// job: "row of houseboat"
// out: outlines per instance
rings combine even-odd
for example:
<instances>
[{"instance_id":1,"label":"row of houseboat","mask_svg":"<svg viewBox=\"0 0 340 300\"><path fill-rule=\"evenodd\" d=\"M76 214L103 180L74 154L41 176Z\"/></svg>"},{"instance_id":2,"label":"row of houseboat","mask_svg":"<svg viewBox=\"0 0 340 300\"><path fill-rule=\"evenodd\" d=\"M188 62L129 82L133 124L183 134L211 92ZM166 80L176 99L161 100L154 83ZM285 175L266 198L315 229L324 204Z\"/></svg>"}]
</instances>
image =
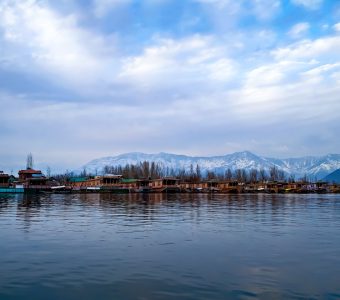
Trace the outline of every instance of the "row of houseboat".
<instances>
[{"instance_id":1,"label":"row of houseboat","mask_svg":"<svg viewBox=\"0 0 340 300\"><path fill-rule=\"evenodd\" d=\"M120 175L107 174L102 176L78 177L72 177L60 183L52 177L48 178L39 170L29 169L19 171L18 177L6 174L0 171L0 192L7 193L41 192L54 193L119 193L143 193L152 192L156 193L187 192L207 192L211 193L215 192L226 193L336 193L340 192L340 186L329 184L325 182L319 182L313 183L300 181L298 182L270 182L270 181L250 183L240 182L233 180L205 180L198 182L191 182L172 177L168 177L156 179L127 179Z\"/></svg>"}]
</instances>

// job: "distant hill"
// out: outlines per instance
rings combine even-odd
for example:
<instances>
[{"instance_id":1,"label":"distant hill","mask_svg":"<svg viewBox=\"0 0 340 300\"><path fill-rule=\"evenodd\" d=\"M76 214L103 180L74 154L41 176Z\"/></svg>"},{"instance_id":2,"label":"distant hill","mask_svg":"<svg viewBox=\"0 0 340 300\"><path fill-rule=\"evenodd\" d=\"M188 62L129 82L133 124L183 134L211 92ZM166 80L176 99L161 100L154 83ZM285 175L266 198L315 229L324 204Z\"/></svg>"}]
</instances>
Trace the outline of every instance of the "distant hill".
<instances>
[{"instance_id":1,"label":"distant hill","mask_svg":"<svg viewBox=\"0 0 340 300\"><path fill-rule=\"evenodd\" d=\"M340 169L337 169L337 170L326 176L323 180L328 182L333 183L333 182L338 183L340 184Z\"/></svg>"},{"instance_id":2,"label":"distant hill","mask_svg":"<svg viewBox=\"0 0 340 300\"><path fill-rule=\"evenodd\" d=\"M331 154L316 157L310 156L298 158L278 159L259 156L248 151L244 151L221 156L203 157L198 157L166 153L148 154L136 152L123 154L116 156L100 158L91 161L74 172L80 172L85 168L88 172L100 174L105 166L114 166L130 164L137 164L144 161L155 162L166 168L168 167L176 170L181 169L190 170L190 165L196 166L196 164L200 165L202 172L208 171L225 172L229 167L231 170L242 169L248 170L255 169L263 169L268 170L275 165L278 169L282 170L288 175L293 175L300 178L306 175L314 179L322 179L330 173L340 168L340 154Z\"/></svg>"}]
</instances>

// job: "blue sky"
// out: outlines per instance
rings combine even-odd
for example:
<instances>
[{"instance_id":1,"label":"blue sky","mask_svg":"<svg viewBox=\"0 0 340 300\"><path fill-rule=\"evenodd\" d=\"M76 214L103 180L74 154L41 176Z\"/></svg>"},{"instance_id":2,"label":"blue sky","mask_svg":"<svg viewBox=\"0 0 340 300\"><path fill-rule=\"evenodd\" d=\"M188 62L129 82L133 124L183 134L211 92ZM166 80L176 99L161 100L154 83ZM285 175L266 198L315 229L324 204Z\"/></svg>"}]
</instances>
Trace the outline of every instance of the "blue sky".
<instances>
[{"instance_id":1,"label":"blue sky","mask_svg":"<svg viewBox=\"0 0 340 300\"><path fill-rule=\"evenodd\" d=\"M26 154L32 152L39 167L52 166L52 171L75 168L94 158L127 152L140 151L152 153L164 151L192 155L219 155L247 149L264 156L289 157L340 152L340 27L340 0L154 0L48 0L0 0L0 169L10 170L24 166Z\"/></svg>"}]
</instances>

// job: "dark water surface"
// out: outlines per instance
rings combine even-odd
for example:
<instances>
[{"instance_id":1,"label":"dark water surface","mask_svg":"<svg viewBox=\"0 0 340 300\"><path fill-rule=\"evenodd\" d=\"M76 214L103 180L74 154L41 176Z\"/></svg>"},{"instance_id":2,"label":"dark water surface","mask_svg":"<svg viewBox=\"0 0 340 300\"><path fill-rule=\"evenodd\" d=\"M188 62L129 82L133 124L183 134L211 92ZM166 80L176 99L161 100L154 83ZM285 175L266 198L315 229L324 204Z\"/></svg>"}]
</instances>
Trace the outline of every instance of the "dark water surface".
<instances>
[{"instance_id":1,"label":"dark water surface","mask_svg":"<svg viewBox=\"0 0 340 300\"><path fill-rule=\"evenodd\" d=\"M106 194L70 195L4 195L0 196L0 299L190 299L340 299L340 195L211 195L195 194L110 195Z\"/></svg>"}]
</instances>

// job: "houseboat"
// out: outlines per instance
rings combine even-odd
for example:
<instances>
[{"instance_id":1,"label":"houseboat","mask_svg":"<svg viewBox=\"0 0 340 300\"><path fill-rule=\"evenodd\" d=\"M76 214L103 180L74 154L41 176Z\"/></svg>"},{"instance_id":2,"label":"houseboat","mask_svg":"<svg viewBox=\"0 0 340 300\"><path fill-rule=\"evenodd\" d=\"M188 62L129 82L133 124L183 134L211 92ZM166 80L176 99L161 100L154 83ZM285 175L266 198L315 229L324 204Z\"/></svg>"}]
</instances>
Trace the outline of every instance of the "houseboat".
<instances>
[{"instance_id":1,"label":"houseboat","mask_svg":"<svg viewBox=\"0 0 340 300\"><path fill-rule=\"evenodd\" d=\"M14 179L15 179L15 177L11 175L11 176L7 174L2 171L0 171L0 193L23 193L24 191L24 186L16 183Z\"/></svg>"},{"instance_id":2,"label":"houseboat","mask_svg":"<svg viewBox=\"0 0 340 300\"><path fill-rule=\"evenodd\" d=\"M20 170L18 174L19 174L19 177L18 184L23 186L25 190L25 191L30 192L45 191L50 189L50 188L47 184L47 179L42 173L40 170L36 170L29 168L25 169L27 170Z\"/></svg>"},{"instance_id":3,"label":"houseboat","mask_svg":"<svg viewBox=\"0 0 340 300\"><path fill-rule=\"evenodd\" d=\"M166 177L164 178L151 180L149 184L150 187L152 192L156 192L173 193L179 192L181 191L179 181L179 179L172 177Z\"/></svg>"},{"instance_id":4,"label":"houseboat","mask_svg":"<svg viewBox=\"0 0 340 300\"><path fill-rule=\"evenodd\" d=\"M240 192L240 187L241 187L238 182L238 181L233 180L230 180L226 181L222 181L218 183L218 188L219 188L221 192L226 193L236 193Z\"/></svg>"}]
</instances>

